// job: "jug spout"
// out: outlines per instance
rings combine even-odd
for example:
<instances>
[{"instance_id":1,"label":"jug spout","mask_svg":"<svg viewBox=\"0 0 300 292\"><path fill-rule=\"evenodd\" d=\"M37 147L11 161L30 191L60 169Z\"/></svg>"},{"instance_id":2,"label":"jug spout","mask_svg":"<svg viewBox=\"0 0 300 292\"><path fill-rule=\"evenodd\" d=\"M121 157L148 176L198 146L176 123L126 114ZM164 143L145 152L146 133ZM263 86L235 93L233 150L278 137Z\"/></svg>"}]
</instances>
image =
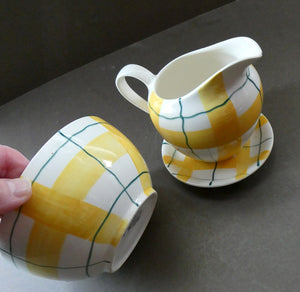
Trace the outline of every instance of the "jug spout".
<instances>
[{"instance_id":1,"label":"jug spout","mask_svg":"<svg viewBox=\"0 0 300 292\"><path fill-rule=\"evenodd\" d=\"M215 51L219 53L223 53L222 55L226 58L230 59L228 63L230 66L230 63L248 62L250 64L256 60L262 57L262 50L256 41L248 37L237 37L219 43L215 45Z\"/></svg>"},{"instance_id":2,"label":"jug spout","mask_svg":"<svg viewBox=\"0 0 300 292\"><path fill-rule=\"evenodd\" d=\"M221 64L222 63L225 65L219 70L222 72L228 71L232 72L236 72L238 74L247 67L252 64L258 59L262 57L262 50L258 44L252 39L248 37L237 37L222 42L217 44L211 48L212 53L217 59L222 58Z\"/></svg>"},{"instance_id":3,"label":"jug spout","mask_svg":"<svg viewBox=\"0 0 300 292\"><path fill-rule=\"evenodd\" d=\"M210 83L221 74L224 81L231 87L235 87L234 83L238 84L240 78L243 78L249 74L250 66L258 59L262 57L262 50L256 41L248 37L237 37L235 38L229 39L203 49L199 56L204 55L206 58L206 62L211 64L211 66L207 66L207 78L201 83L200 88ZM251 70L256 77L257 74L257 82L260 83L260 79L256 70ZM206 50L208 52L202 52Z\"/></svg>"},{"instance_id":4,"label":"jug spout","mask_svg":"<svg viewBox=\"0 0 300 292\"><path fill-rule=\"evenodd\" d=\"M262 56L262 51L260 47L255 41L248 37L238 37L229 39L207 47L188 53L177 58L165 66L156 77L154 83L155 91L158 95L168 100L186 96L210 82L215 76L226 71L230 72L230 75L238 76L242 74L246 67L253 63Z\"/></svg>"}]
</instances>

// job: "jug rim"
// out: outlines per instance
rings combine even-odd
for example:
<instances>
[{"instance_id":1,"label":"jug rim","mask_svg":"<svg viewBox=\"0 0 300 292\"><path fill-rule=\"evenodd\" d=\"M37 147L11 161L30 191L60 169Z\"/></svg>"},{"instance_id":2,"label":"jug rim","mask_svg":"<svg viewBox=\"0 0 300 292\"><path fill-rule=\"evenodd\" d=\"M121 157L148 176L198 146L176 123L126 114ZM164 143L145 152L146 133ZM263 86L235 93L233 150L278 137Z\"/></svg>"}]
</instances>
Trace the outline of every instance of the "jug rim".
<instances>
[{"instance_id":1,"label":"jug rim","mask_svg":"<svg viewBox=\"0 0 300 292\"><path fill-rule=\"evenodd\" d=\"M231 67L239 64L248 63L244 65L245 68L252 64L253 62L262 57L262 50L258 43L252 39L248 37L244 36L240 36L224 40L220 42L189 52L183 54L177 57L165 65L158 73L154 79L152 86L153 90L158 97L164 100L176 100L180 98L185 98L197 91L208 83L217 75ZM252 54L247 57L244 56L236 59L223 66L201 82L186 93L173 98L166 98L162 95L158 93L157 87L160 82L162 77L170 67L182 60L189 57L208 52L213 49L216 50L220 49L221 46L226 44L239 42L244 41L244 45L247 43L252 45ZM225 48L221 53L225 54L225 50L229 48Z\"/></svg>"}]
</instances>

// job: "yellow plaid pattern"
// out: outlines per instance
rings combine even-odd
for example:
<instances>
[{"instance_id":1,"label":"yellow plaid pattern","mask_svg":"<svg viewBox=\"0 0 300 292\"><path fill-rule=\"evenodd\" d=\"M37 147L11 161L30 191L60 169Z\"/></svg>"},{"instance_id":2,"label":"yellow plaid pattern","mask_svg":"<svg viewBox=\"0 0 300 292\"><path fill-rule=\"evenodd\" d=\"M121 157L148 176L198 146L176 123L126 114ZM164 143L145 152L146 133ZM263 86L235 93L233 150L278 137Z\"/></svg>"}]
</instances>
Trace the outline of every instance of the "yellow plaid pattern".
<instances>
[{"instance_id":1,"label":"yellow plaid pattern","mask_svg":"<svg viewBox=\"0 0 300 292\"><path fill-rule=\"evenodd\" d=\"M238 139L253 126L258 119L262 109L263 92L261 84L257 85L251 78L251 74L254 74L254 69L251 65L245 74L243 82L230 94L227 93L226 87L224 82L223 73L220 73L215 76L197 92L197 96L191 96L187 98L199 98L204 109L200 113L196 108L194 114L190 115L184 115L185 107L189 107L189 101L184 98L179 98L175 100L165 100L161 98L154 92L151 93L149 101L150 112L150 116L156 128L164 139L176 147L185 148L192 153L199 149L206 149L218 147L227 147L229 152L231 147L230 143ZM256 93L247 109L243 113L239 113L240 110L236 108L232 100L238 96L241 100L245 97L242 89L247 85L253 87ZM190 130L185 121L201 116L206 115L210 123L210 127L198 130ZM177 108L180 108L179 114L174 114L172 110L176 107L175 103L177 103ZM162 107L170 109L168 113L162 112ZM177 123L179 119L182 123Z\"/></svg>"},{"instance_id":2,"label":"yellow plaid pattern","mask_svg":"<svg viewBox=\"0 0 300 292\"><path fill-rule=\"evenodd\" d=\"M237 155L229 159L214 163L209 163L187 157L189 156L184 156L173 148L172 152L166 150L166 147L172 146L166 142L163 146L163 160L168 170L180 181L189 183L190 180L194 178L201 180L202 186L215 186L218 181L222 183L222 180L227 179L232 179L232 182L240 180L247 176L255 169L260 166L261 162L266 160L270 153L272 146L272 130L266 131L271 136L264 137L262 130L265 127L270 127L268 121L264 115L261 115L256 127L253 137L245 144ZM251 153L251 149L255 149L252 154Z\"/></svg>"},{"instance_id":3,"label":"yellow plaid pattern","mask_svg":"<svg viewBox=\"0 0 300 292\"><path fill-rule=\"evenodd\" d=\"M88 125L81 129L77 130L71 135L67 135L63 128L55 135L64 141L58 148L53 150L52 154L40 168L32 179L32 186L33 192L31 200L20 208L11 227L11 232L8 244L8 250L1 249L10 255L15 263L20 261L26 264L29 271L48 277L55 278L59 277L59 270L73 269L89 276L89 267L104 263L110 263L111 259L99 258L96 254L91 262L95 245L116 247L120 241L128 225L126 210L119 214L113 212L121 196L127 196L128 205L139 206L135 198L141 195L141 191L145 197L153 193L151 179L146 165L141 155L132 143L119 131L103 120L97 117L85 117ZM62 266L60 262L66 238L70 235L90 244L90 249L80 265ZM92 188L105 173L107 178L106 188L110 188L110 181L114 181L120 190L115 196L111 205L96 206L86 201L87 196ZM78 151L63 169L52 186L48 187L39 181L39 177L46 170L48 165L59 163L56 159L56 154L70 146L75 147ZM13 242L15 234L18 230L19 222L24 216L30 218L33 222L28 238L26 249L26 258L21 258L14 249ZM80 135L86 135L87 130L93 127L95 128L94 137L82 147ZM127 161L132 166L128 169L114 169L113 165L122 159ZM123 183L124 171L128 182ZM100 203L104 194L99 193ZM99 135L95 134L99 128Z\"/></svg>"}]
</instances>

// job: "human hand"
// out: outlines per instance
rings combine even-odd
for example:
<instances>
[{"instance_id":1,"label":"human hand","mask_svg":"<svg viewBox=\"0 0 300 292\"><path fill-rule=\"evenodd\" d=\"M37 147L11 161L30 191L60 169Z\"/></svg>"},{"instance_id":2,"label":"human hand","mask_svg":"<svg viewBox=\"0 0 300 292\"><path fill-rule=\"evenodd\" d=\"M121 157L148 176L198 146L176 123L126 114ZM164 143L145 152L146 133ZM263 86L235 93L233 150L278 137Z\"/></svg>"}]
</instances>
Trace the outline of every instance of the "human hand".
<instances>
[{"instance_id":1,"label":"human hand","mask_svg":"<svg viewBox=\"0 0 300 292\"><path fill-rule=\"evenodd\" d=\"M29 162L20 152L7 146L0 145L0 216L20 206L24 203L30 198L31 194L31 185L29 181L23 178L19 178L25 168Z\"/></svg>"}]
</instances>

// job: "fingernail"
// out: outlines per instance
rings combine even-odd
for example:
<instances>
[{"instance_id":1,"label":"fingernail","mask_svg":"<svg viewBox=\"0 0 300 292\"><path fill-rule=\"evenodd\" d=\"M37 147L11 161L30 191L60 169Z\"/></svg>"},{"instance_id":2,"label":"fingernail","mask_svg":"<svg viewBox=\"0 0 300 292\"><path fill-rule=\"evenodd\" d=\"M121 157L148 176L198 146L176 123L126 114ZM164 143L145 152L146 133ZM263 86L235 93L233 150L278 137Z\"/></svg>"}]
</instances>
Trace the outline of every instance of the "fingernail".
<instances>
[{"instance_id":1,"label":"fingernail","mask_svg":"<svg viewBox=\"0 0 300 292\"><path fill-rule=\"evenodd\" d=\"M22 178L17 178L19 179L8 180L7 182L11 192L11 194L15 196L16 197L26 197L30 195L31 193L31 184L29 180Z\"/></svg>"}]
</instances>

